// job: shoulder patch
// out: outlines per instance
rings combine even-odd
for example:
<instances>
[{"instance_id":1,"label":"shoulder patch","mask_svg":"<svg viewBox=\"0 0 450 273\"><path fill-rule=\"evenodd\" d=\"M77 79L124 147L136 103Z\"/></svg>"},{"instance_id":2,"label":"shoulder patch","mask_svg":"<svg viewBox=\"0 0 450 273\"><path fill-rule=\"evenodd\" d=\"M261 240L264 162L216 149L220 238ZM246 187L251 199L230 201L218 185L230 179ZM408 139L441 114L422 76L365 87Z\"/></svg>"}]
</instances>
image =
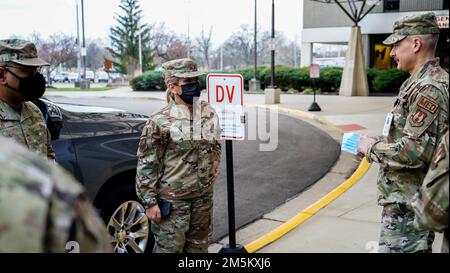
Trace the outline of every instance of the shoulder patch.
<instances>
[{"instance_id":1,"label":"shoulder patch","mask_svg":"<svg viewBox=\"0 0 450 273\"><path fill-rule=\"evenodd\" d=\"M433 100L427 97L423 96L421 96L421 97L417 105L418 105L418 107L428 111L429 112L433 114L436 112L439 107L439 105Z\"/></svg>"},{"instance_id":2,"label":"shoulder patch","mask_svg":"<svg viewBox=\"0 0 450 273\"><path fill-rule=\"evenodd\" d=\"M423 125L424 122L423 122L427 115L425 112L418 109L415 113L410 119L411 126L415 127L419 127Z\"/></svg>"}]
</instances>

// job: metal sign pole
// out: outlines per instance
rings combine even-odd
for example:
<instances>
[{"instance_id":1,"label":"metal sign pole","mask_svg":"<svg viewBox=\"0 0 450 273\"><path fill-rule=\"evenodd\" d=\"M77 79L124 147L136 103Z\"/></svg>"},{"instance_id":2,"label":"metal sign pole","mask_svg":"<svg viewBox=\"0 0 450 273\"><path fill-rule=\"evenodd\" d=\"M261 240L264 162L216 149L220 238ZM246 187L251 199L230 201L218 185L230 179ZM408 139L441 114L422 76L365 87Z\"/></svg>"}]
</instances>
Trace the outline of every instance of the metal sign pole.
<instances>
[{"instance_id":1,"label":"metal sign pole","mask_svg":"<svg viewBox=\"0 0 450 273\"><path fill-rule=\"evenodd\" d=\"M226 157L227 179L227 185L228 207L228 211L229 233L229 244L222 247L219 253L247 253L246 249L242 245L236 244L235 218L235 212L234 189L234 180L233 157L232 140L225 140L226 148Z\"/></svg>"}]
</instances>

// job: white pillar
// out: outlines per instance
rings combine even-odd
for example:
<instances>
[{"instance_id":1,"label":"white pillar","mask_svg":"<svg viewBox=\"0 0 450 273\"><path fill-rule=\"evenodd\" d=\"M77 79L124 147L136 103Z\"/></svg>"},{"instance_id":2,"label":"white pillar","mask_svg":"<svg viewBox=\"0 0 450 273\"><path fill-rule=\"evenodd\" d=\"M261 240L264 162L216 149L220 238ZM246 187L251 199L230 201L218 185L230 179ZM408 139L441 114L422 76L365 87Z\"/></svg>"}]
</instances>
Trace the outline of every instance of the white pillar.
<instances>
[{"instance_id":1,"label":"white pillar","mask_svg":"<svg viewBox=\"0 0 450 273\"><path fill-rule=\"evenodd\" d=\"M342 77L339 94L342 96L368 96L369 92L366 68L365 63L360 27L356 26L352 27L350 40L348 46L345 65Z\"/></svg>"},{"instance_id":2,"label":"white pillar","mask_svg":"<svg viewBox=\"0 0 450 273\"><path fill-rule=\"evenodd\" d=\"M362 37L362 42L364 55L365 65L366 69L368 69L370 65L370 39L369 34L363 34Z\"/></svg>"},{"instance_id":3,"label":"white pillar","mask_svg":"<svg viewBox=\"0 0 450 273\"><path fill-rule=\"evenodd\" d=\"M311 43L302 43L301 52L301 67L309 67L312 62L312 54L313 44Z\"/></svg>"}]
</instances>

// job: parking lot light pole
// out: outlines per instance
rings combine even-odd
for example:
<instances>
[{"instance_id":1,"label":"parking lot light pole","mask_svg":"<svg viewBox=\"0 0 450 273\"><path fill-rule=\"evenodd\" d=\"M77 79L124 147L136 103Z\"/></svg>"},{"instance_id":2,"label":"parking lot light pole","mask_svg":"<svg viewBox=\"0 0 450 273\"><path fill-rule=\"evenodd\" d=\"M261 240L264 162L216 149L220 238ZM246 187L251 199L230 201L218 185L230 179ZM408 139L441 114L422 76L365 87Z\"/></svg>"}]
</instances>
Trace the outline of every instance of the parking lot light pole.
<instances>
[{"instance_id":1,"label":"parking lot light pole","mask_svg":"<svg viewBox=\"0 0 450 273\"><path fill-rule=\"evenodd\" d=\"M84 0L81 0L81 8L82 26L82 54L81 52L83 59L83 79L86 80L86 54L85 37L84 12Z\"/></svg>"},{"instance_id":2,"label":"parking lot light pole","mask_svg":"<svg viewBox=\"0 0 450 273\"><path fill-rule=\"evenodd\" d=\"M142 38L141 29L138 23L138 27L139 43L139 73L141 76L143 72L142 63Z\"/></svg>"},{"instance_id":3,"label":"parking lot light pole","mask_svg":"<svg viewBox=\"0 0 450 273\"><path fill-rule=\"evenodd\" d=\"M274 83L275 79L275 9L274 0L272 0L272 24L271 43L272 41L271 48L271 88L274 89L275 87Z\"/></svg>"},{"instance_id":4,"label":"parking lot light pole","mask_svg":"<svg viewBox=\"0 0 450 273\"><path fill-rule=\"evenodd\" d=\"M76 2L76 13L77 31L77 43L78 49L77 64L78 80L77 78L78 84L81 79L81 48L80 39L79 20L79 0L75 0Z\"/></svg>"}]
</instances>

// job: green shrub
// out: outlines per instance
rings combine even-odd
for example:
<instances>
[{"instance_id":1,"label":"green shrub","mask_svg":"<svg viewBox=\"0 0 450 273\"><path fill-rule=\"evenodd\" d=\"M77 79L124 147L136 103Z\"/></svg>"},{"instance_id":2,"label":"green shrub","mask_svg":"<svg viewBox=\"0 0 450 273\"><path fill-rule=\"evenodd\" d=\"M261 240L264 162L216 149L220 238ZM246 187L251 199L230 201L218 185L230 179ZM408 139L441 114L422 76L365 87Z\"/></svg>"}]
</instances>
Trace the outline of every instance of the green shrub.
<instances>
[{"instance_id":1,"label":"green shrub","mask_svg":"<svg viewBox=\"0 0 450 273\"><path fill-rule=\"evenodd\" d=\"M320 78L313 83L309 76L309 69L306 67L300 68L296 68L283 65L277 65L275 69L275 85L284 91L295 90L311 92L313 88L322 92L331 92L338 93L341 81L343 69L338 67L330 67L322 68L320 72ZM408 77L408 73L402 72L395 69L381 70L372 68L367 70L369 89L371 93L386 93L397 92L404 80ZM133 90L146 91L157 90L155 91L165 90L165 86L162 72L158 71L148 71L142 75L134 78L130 82ZM240 74L243 76L244 84L244 89L248 90L249 81L253 78L253 67L227 71L211 71L207 73ZM271 77L271 71L269 66L259 66L257 69L257 78L261 83L261 88L264 89L270 85ZM206 74L199 77L200 85L202 89L206 88Z\"/></svg>"},{"instance_id":2,"label":"green shrub","mask_svg":"<svg viewBox=\"0 0 450 273\"><path fill-rule=\"evenodd\" d=\"M326 68L322 68L320 72L320 77L317 84L317 87L321 89L322 91L327 92L338 92L339 90L340 85L342 76L343 69L338 67L328 67Z\"/></svg>"},{"instance_id":3,"label":"green shrub","mask_svg":"<svg viewBox=\"0 0 450 273\"><path fill-rule=\"evenodd\" d=\"M380 70L371 68L368 71L369 87L371 92L382 93L396 93L399 89L404 81L409 77L409 73L398 71L400 70L394 69Z\"/></svg>"},{"instance_id":4,"label":"green shrub","mask_svg":"<svg viewBox=\"0 0 450 273\"><path fill-rule=\"evenodd\" d=\"M131 80L130 83L131 86L134 91L159 91L164 90L166 89L164 81L163 73L160 71L148 71L141 75L136 77Z\"/></svg>"}]
</instances>

